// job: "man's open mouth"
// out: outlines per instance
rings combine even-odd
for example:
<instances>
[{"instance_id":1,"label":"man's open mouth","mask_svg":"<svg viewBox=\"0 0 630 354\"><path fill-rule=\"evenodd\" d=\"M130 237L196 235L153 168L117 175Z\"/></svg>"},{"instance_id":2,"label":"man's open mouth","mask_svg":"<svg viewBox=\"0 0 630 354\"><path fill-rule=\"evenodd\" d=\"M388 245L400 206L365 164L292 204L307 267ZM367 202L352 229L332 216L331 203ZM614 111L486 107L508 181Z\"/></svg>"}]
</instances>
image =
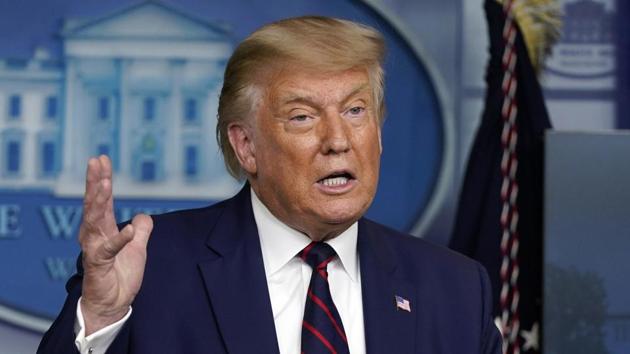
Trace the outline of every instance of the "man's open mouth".
<instances>
[{"instance_id":1,"label":"man's open mouth","mask_svg":"<svg viewBox=\"0 0 630 354\"><path fill-rule=\"evenodd\" d=\"M346 185L349 181L354 179L354 177L351 173L343 171L345 172L336 172L325 177L319 180L318 183L322 185L330 187Z\"/></svg>"}]
</instances>

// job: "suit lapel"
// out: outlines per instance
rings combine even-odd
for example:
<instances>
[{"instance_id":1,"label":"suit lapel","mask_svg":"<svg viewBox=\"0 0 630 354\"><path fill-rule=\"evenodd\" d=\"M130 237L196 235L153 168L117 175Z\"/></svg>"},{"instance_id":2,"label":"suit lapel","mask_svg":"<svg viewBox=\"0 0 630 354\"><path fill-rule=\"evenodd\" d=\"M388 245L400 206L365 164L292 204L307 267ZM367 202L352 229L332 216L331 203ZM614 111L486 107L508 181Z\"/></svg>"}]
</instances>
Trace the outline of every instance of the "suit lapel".
<instances>
[{"instance_id":1,"label":"suit lapel","mask_svg":"<svg viewBox=\"0 0 630 354\"><path fill-rule=\"evenodd\" d=\"M416 300L416 290L414 286L400 275L395 255L391 247L385 239L388 235L378 235L378 231L367 221L361 219L359 223L358 247L360 258L360 262L366 345L367 353L415 353L416 320L418 308ZM397 309L395 298L396 295L408 300L411 308L411 312Z\"/></svg>"},{"instance_id":2,"label":"suit lapel","mask_svg":"<svg viewBox=\"0 0 630 354\"><path fill-rule=\"evenodd\" d=\"M198 263L204 281L208 296L217 320L219 328L229 354L242 354L255 352L274 353L279 352L259 240L251 205L249 186L246 184L242 191L234 198L226 202L224 211L208 239L207 244L212 251L208 260Z\"/></svg>"},{"instance_id":3,"label":"suit lapel","mask_svg":"<svg viewBox=\"0 0 630 354\"><path fill-rule=\"evenodd\" d=\"M225 209L208 238L209 258L199 263L200 271L228 353L233 354L242 354L255 352L279 353L275 328L258 235L251 207L249 186L247 184L236 197L226 202ZM413 353L415 348L417 307L415 287L400 275L395 254L385 239L386 235L380 235L371 223L361 218L359 225L358 248L360 259L366 345L367 353ZM411 313L397 309L395 299L396 294L410 301Z\"/></svg>"}]
</instances>

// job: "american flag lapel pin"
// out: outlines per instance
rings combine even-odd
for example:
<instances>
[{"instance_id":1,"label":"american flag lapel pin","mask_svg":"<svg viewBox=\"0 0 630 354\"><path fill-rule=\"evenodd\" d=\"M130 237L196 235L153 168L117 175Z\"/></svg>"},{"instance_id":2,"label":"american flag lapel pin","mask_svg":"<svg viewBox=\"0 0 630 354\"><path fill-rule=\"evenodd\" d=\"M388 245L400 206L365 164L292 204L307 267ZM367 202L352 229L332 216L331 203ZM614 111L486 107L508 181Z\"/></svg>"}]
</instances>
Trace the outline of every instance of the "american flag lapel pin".
<instances>
[{"instance_id":1,"label":"american flag lapel pin","mask_svg":"<svg viewBox=\"0 0 630 354\"><path fill-rule=\"evenodd\" d=\"M402 297L398 295L395 295L396 309L408 312L411 312L411 309L409 300Z\"/></svg>"}]
</instances>

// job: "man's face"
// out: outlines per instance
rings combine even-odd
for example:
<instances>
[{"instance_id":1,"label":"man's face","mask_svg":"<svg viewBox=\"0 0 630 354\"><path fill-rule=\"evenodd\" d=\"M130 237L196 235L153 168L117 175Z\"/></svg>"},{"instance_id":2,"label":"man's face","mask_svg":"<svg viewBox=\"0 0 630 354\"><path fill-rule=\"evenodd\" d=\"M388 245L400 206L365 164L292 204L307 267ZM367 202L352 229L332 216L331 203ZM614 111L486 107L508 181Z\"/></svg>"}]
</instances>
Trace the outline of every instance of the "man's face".
<instances>
[{"instance_id":1,"label":"man's face","mask_svg":"<svg viewBox=\"0 0 630 354\"><path fill-rule=\"evenodd\" d=\"M250 172L250 182L259 197L275 216L292 227L307 234L314 239L334 237L363 215L373 200L378 180L381 150L380 129L368 76L365 70L353 70L337 73L320 73L296 69L286 69L274 76L273 82L263 94L252 129L251 146L255 164Z\"/></svg>"}]
</instances>

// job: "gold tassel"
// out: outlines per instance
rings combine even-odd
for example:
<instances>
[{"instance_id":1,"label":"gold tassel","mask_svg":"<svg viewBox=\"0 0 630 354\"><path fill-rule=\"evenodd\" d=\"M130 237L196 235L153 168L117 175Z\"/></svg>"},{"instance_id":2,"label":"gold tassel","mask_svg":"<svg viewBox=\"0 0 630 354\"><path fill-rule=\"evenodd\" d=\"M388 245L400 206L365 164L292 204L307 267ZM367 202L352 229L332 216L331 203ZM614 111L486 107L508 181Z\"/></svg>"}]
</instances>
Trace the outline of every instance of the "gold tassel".
<instances>
[{"instance_id":1,"label":"gold tassel","mask_svg":"<svg viewBox=\"0 0 630 354\"><path fill-rule=\"evenodd\" d=\"M556 43L560 36L560 32L562 25L560 6L556 0L515 0L512 9L514 17L523 35L530 60L536 72L539 74L543 68L545 59L550 55L552 46ZM506 0L495 0L502 4Z\"/></svg>"}]
</instances>

